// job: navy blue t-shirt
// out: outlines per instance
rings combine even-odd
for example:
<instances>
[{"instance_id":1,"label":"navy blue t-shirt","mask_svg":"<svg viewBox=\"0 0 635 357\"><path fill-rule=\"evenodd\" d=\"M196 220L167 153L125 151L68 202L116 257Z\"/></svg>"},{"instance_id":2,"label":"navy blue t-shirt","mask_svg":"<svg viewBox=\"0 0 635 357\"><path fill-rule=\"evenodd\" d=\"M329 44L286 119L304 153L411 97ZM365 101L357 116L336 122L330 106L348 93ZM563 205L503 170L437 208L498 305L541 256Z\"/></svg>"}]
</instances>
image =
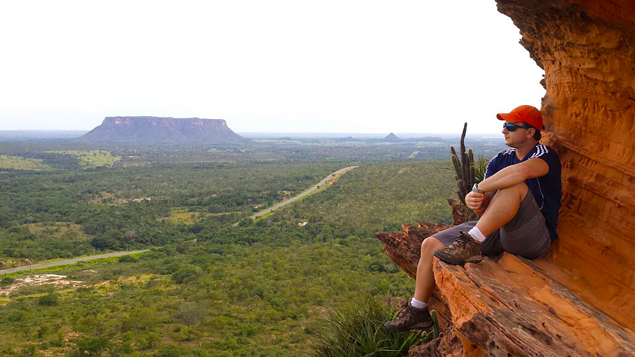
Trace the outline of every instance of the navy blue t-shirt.
<instances>
[{"instance_id":1,"label":"navy blue t-shirt","mask_svg":"<svg viewBox=\"0 0 635 357\"><path fill-rule=\"evenodd\" d=\"M552 148L538 143L522 160L518 159L515 149L510 149L499 152L488 164L486 172L486 178L493 175L505 167L523 162L533 158L538 158L543 160L549 165L549 170L547 174L541 177L529 179L524 181L533 195L545 219L546 225L549 231L551 239L558 239L556 230L558 219L559 210L561 203L561 163L558 155Z\"/></svg>"}]
</instances>

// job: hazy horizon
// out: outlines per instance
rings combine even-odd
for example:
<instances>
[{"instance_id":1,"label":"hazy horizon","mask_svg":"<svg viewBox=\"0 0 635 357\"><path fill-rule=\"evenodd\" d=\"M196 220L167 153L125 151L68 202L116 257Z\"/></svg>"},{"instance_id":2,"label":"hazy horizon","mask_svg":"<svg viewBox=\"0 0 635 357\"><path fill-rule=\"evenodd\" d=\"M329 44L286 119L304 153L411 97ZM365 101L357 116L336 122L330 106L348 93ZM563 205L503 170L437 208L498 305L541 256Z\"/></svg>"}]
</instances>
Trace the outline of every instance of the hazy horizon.
<instances>
[{"instance_id":1,"label":"hazy horizon","mask_svg":"<svg viewBox=\"0 0 635 357\"><path fill-rule=\"evenodd\" d=\"M322 133L300 132L236 132L236 134L249 139L265 138L269 139L289 137L295 139L336 139L345 138L350 136L354 139L372 139L383 138L392 133L398 137L404 139L416 139L436 137L444 139L460 137L461 132L455 133L416 133L412 132L406 133L394 132L386 133L340 132ZM0 140L9 138L14 139L40 139L49 138L53 139L74 138L79 137L89 132L89 130L57 130L33 129L31 130L0 130ZM478 133L472 134L468 133L465 138L476 138L480 139L489 138L502 138L501 133Z\"/></svg>"},{"instance_id":2,"label":"hazy horizon","mask_svg":"<svg viewBox=\"0 0 635 357\"><path fill-rule=\"evenodd\" d=\"M460 132L464 121L470 122L470 133L498 133L496 114L526 103L538 107L545 90L539 85L543 72L519 43L519 31L508 17L497 12L495 2L484 3L470 1L426 3L411 1L392 3L361 1L324 1L319 3L274 0L267 2L184 1L177 3L152 1L93 3L67 0L53 3L46 1L3 3L0 7L0 32L11 36L0 36L6 55L0 58L0 98L0 130L90 130L100 124L105 117L123 114L134 116L192 117L226 119L234 132L346 133L362 131L369 134L419 132L434 134Z\"/></svg>"}]
</instances>

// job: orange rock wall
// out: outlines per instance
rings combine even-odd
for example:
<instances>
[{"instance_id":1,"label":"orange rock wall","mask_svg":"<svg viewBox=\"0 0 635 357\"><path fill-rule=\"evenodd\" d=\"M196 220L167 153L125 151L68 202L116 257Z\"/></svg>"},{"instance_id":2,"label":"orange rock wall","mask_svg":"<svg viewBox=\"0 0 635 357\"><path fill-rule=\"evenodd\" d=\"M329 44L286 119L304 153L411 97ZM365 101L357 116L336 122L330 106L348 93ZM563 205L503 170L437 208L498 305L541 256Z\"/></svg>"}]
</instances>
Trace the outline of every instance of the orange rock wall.
<instances>
[{"instance_id":1,"label":"orange rock wall","mask_svg":"<svg viewBox=\"0 0 635 357\"><path fill-rule=\"evenodd\" d=\"M530 55L545 72L544 84L547 92L541 105L546 127L545 143L552 146L559 152L563 165L563 203L560 215L559 232L560 238L551 249L550 258L557 266L569 272L560 276L561 282L626 327L635 328L635 0L497 0L499 11L510 17L522 34L521 44L529 51Z\"/></svg>"}]
</instances>

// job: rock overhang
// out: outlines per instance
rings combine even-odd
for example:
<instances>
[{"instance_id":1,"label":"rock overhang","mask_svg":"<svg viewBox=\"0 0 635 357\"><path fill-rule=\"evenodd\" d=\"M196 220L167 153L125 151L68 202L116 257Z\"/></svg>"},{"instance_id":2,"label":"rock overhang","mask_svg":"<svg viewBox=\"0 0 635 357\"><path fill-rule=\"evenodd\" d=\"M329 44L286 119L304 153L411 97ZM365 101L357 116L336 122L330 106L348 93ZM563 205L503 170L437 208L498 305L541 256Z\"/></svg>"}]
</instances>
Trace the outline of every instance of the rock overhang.
<instances>
[{"instance_id":1,"label":"rock overhang","mask_svg":"<svg viewBox=\"0 0 635 357\"><path fill-rule=\"evenodd\" d=\"M635 198L635 60L635 1L627 0L497 0L498 10L512 19L522 35L521 43L540 67L544 69L546 94L542 101L542 110L546 127L543 142L555 148L561 156L563 167L563 202L560 214L559 231L560 238L550 249L550 262L569 272L569 276L560 274L563 284L628 328L635 329Z\"/></svg>"}]
</instances>

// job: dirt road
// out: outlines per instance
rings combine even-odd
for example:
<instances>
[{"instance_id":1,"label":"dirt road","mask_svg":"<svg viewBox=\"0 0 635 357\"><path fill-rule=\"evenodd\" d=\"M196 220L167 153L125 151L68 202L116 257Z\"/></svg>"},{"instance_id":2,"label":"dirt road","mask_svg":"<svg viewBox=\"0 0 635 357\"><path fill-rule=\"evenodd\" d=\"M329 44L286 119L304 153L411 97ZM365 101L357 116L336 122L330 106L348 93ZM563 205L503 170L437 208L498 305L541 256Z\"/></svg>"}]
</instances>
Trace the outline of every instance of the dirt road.
<instances>
[{"instance_id":1,"label":"dirt road","mask_svg":"<svg viewBox=\"0 0 635 357\"><path fill-rule=\"evenodd\" d=\"M342 175L358 167L359 166L351 166L339 170L330 174L318 183L312 187L293 197L287 200L281 202L269 208L259 212L255 214L250 217L252 219L256 219L267 214L285 206L314 192L320 187L325 184L330 180L338 176L338 175ZM234 226L238 226L238 222L232 225Z\"/></svg>"},{"instance_id":2,"label":"dirt road","mask_svg":"<svg viewBox=\"0 0 635 357\"><path fill-rule=\"evenodd\" d=\"M146 252L150 249L144 249L146 250L127 251L117 252L99 255L84 257L75 258L67 260L46 263L19 267L10 269L0 270L0 275L13 273L23 271L35 270L57 266L73 264L79 262L122 256Z\"/></svg>"},{"instance_id":3,"label":"dirt road","mask_svg":"<svg viewBox=\"0 0 635 357\"><path fill-rule=\"evenodd\" d=\"M257 218L267 214L287 205L293 202L310 194L315 191L321 186L327 183L327 181L339 175L341 175L359 166L351 166L339 170L329 175L323 179L317 184L312 187L293 197L285 201L279 203L254 215L251 216L251 219L257 219Z\"/></svg>"}]
</instances>

